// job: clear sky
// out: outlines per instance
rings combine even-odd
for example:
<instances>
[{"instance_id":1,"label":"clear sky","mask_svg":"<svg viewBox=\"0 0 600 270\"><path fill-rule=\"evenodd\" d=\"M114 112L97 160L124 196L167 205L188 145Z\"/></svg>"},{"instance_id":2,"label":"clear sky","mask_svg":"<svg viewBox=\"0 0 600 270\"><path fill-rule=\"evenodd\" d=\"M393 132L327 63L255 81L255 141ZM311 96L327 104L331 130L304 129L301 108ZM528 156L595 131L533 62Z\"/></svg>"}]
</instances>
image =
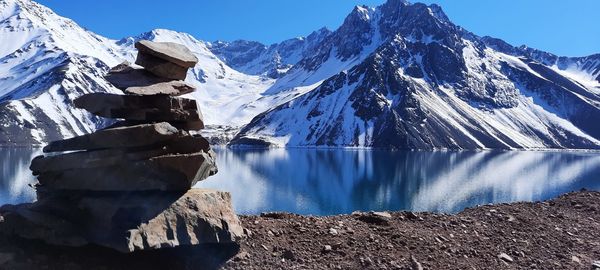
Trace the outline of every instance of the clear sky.
<instances>
[{"instance_id":1,"label":"clear sky","mask_svg":"<svg viewBox=\"0 0 600 270\"><path fill-rule=\"evenodd\" d=\"M200 39L209 41L243 39L260 41L267 44L298 36L303 36L324 26L335 30L355 5L377 6L385 0L165 0L37 0L62 15L74 19L78 24L104 36L116 39L137 34L157 28L164 28L189 33ZM420 2L440 4L453 22L479 35L488 35L500 38L514 45L526 44L531 47L537 48L561 55L576 56L600 53L600 0L571 0L567 1L549 0L421 0Z\"/></svg>"}]
</instances>

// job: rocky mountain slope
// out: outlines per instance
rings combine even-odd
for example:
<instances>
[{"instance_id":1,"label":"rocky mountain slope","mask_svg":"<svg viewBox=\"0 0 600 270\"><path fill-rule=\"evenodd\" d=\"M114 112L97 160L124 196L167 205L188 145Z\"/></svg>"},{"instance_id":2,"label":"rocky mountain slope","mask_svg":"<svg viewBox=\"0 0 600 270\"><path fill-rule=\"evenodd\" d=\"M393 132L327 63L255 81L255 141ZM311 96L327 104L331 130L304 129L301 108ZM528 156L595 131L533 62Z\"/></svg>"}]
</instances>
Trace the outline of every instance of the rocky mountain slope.
<instances>
[{"instance_id":1,"label":"rocky mountain slope","mask_svg":"<svg viewBox=\"0 0 600 270\"><path fill-rule=\"evenodd\" d=\"M32 2L8 0L0 2L0 100L0 143L12 145L27 145L33 142L40 142L83 133L105 124L103 120L69 108L68 103L74 98L82 94L94 91L101 92L111 92L116 90L101 78L110 65L115 65L119 56L118 48L107 39L80 28L71 20L57 16L51 10Z\"/></svg>"},{"instance_id":2,"label":"rocky mountain slope","mask_svg":"<svg viewBox=\"0 0 600 270\"><path fill-rule=\"evenodd\" d=\"M321 42L331 34L330 30L323 28L312 33L306 37L299 37L287 40L267 46L259 42L254 41L238 40L231 42L218 41L213 43L208 43L209 49L228 65L237 70L247 74L257 75L261 75L276 79L282 76L292 67L302 59L309 56L319 46Z\"/></svg>"},{"instance_id":3,"label":"rocky mountain slope","mask_svg":"<svg viewBox=\"0 0 600 270\"><path fill-rule=\"evenodd\" d=\"M233 139L232 144L295 146L347 146L421 149L542 148L599 148L600 130L595 124L600 120L600 84L599 55L576 58L561 57L525 47L514 47L497 39L479 37L452 23L437 5L412 4L399 0L390 0L377 8L357 7L348 17L342 26L327 38L319 54L302 60L281 79L296 73L310 81L312 74L337 72L315 89L293 100L259 115ZM328 66L332 61L345 68L337 69Z\"/></svg>"},{"instance_id":4,"label":"rocky mountain slope","mask_svg":"<svg viewBox=\"0 0 600 270\"><path fill-rule=\"evenodd\" d=\"M0 0L0 145L15 145L26 146L86 133L107 125L107 121L70 106L74 98L89 92L113 92L118 91L103 78L109 68L125 60L133 61L136 51L132 44L141 38L156 41L170 41L185 44L200 60L200 64L189 73L187 81L200 89L192 96L198 99L207 125L224 125L234 129L248 122L254 116L272 106L272 102L285 102L294 96L283 97L274 95L265 97L261 94L273 84L274 80L265 77L245 74L230 68L209 50L208 43L196 39L188 34L160 29L119 40L110 40L83 29L71 20L60 16L44 6L28 0Z\"/></svg>"},{"instance_id":5,"label":"rocky mountain slope","mask_svg":"<svg viewBox=\"0 0 600 270\"><path fill-rule=\"evenodd\" d=\"M177 42L188 46L201 61L189 74L187 81L200 89L192 95L198 100L208 126L216 130L228 130L229 137L246 124L231 143L288 146L345 146L430 149L437 148L465 149L494 148L599 148L600 130L595 124L600 116L600 54L586 57L561 57L523 46L515 47L492 37L479 37L452 23L437 5L409 4L402 0L391 0L376 8L357 6L336 31L321 29L305 37L292 39L268 46L252 41L204 42L184 33L160 29L119 40L110 40L79 27L74 21L58 16L47 8L29 0L0 0L0 145L32 145L88 132L107 125L106 121L79 110L67 109L74 98L88 92L113 92L117 90L102 78L108 68L135 56L133 43L140 39Z\"/></svg>"}]
</instances>

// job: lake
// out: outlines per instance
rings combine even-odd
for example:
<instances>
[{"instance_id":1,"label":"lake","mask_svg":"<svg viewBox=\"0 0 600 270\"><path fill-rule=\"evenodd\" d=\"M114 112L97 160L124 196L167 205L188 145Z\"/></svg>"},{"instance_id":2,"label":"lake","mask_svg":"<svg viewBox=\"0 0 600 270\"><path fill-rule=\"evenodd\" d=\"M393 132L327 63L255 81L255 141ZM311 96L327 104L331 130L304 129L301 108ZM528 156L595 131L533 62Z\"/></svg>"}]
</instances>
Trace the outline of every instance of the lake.
<instances>
[{"instance_id":1,"label":"lake","mask_svg":"<svg viewBox=\"0 0 600 270\"><path fill-rule=\"evenodd\" d=\"M212 188L231 192L236 210L242 214L255 214L267 211L286 211L301 214L325 215L347 213L357 210L397 210L432 211L452 213L481 204L518 201L533 201L549 199L566 192L582 189L600 190L600 152L550 151L439 151L435 152L333 149L287 149L245 150L216 148L219 173L196 185L200 188ZM16 148L0 148L0 161L2 168L0 186L0 204L28 202L35 200L35 191L28 185L35 180L28 169L30 160L42 152L36 149Z\"/></svg>"}]
</instances>

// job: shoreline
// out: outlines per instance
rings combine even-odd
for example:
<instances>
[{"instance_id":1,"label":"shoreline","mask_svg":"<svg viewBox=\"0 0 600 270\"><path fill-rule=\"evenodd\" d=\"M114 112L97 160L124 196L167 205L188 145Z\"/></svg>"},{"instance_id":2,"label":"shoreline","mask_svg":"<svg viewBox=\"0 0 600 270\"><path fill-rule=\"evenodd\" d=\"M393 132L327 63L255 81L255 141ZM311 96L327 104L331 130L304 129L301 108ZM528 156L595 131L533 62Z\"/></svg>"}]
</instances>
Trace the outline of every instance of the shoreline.
<instances>
[{"instance_id":1,"label":"shoreline","mask_svg":"<svg viewBox=\"0 0 600 270\"><path fill-rule=\"evenodd\" d=\"M561 195L556 198L541 202L519 202L484 205L466 209L456 214L421 212L356 212L352 214L325 216L306 216L279 212L240 216L246 236L237 246L198 246L190 248L174 248L123 254L95 246L75 248L50 246L37 241L12 238L0 235L0 269L259 269L596 269L600 269L600 192L582 190Z\"/></svg>"},{"instance_id":2,"label":"shoreline","mask_svg":"<svg viewBox=\"0 0 600 270\"><path fill-rule=\"evenodd\" d=\"M249 147L237 145L221 144L214 144L210 147L220 149L227 149L235 151L271 150L275 149L294 150L321 150L325 151L330 150L361 151L382 151L399 152L403 151L408 152L550 152L591 153L600 153L600 149L557 148L514 148L510 149L494 148L468 149L455 149L445 148L423 149L400 149L376 147L364 147L342 146L281 146L259 147ZM36 145L4 145L0 144L0 149L8 149L12 148L19 149L42 149L47 143Z\"/></svg>"}]
</instances>

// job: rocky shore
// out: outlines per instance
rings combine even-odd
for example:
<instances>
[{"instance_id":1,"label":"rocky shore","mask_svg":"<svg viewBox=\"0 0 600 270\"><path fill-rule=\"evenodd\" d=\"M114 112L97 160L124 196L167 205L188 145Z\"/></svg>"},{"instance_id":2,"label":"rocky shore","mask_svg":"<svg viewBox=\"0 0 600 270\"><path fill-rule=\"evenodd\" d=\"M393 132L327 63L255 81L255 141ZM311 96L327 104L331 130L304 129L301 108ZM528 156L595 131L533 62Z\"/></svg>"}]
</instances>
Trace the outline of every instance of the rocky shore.
<instances>
[{"instance_id":1,"label":"rocky shore","mask_svg":"<svg viewBox=\"0 0 600 270\"><path fill-rule=\"evenodd\" d=\"M455 215L427 213L397 212L385 213L361 213L323 217L305 216L283 213L265 213L259 216L240 216L246 236L240 243L216 248L209 246L181 247L124 254L105 248L91 245L84 248L54 247L35 241L0 237L0 269L212 269L216 268L233 269L600 269L600 192L580 191L563 195L550 201L532 203L526 202L482 206L465 210Z\"/></svg>"},{"instance_id":2,"label":"rocky shore","mask_svg":"<svg viewBox=\"0 0 600 270\"><path fill-rule=\"evenodd\" d=\"M508 204L488 205L465 210L457 215L403 212L385 213L362 213L324 217L315 217L276 213L242 217L243 225L252 235L242 243L239 254L224 265L226 269L600 269L600 192L581 191L563 195L550 201L531 203L524 202Z\"/></svg>"}]
</instances>

